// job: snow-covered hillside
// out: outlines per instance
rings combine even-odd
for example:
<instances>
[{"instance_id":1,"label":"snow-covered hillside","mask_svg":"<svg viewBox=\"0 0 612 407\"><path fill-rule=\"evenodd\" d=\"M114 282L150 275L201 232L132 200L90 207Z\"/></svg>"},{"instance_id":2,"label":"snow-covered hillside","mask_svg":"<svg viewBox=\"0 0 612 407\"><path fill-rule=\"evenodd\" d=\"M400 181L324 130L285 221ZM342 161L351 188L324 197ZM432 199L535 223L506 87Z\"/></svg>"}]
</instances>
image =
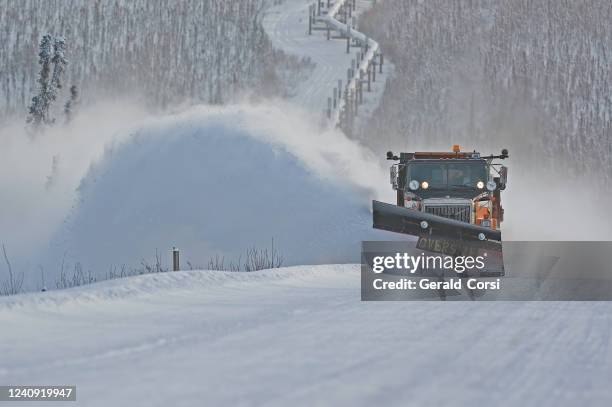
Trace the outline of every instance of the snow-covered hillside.
<instances>
[{"instance_id":1,"label":"snow-covered hillside","mask_svg":"<svg viewBox=\"0 0 612 407\"><path fill-rule=\"evenodd\" d=\"M274 52L261 26L261 21L266 4L265 0L219 0L179 1L157 0L104 1L92 2L88 0L66 1L37 1L19 2L0 0L0 26L2 30L0 45L0 118L9 114L23 115L34 94L39 71L38 60L38 43L44 33L65 37L67 46L66 54L69 61L65 80L65 90L76 84L84 101L92 102L104 97L115 97L129 94L140 97L151 108L166 108L183 103L224 103L243 93L258 93L277 89L276 72L286 68L282 55Z\"/></svg>"},{"instance_id":2,"label":"snow-covered hillside","mask_svg":"<svg viewBox=\"0 0 612 407\"><path fill-rule=\"evenodd\" d=\"M343 405L460 406L488 405L503 406L607 406L612 398L609 382L612 376L610 303L553 302L541 303L471 303L405 302L365 303L359 302L359 265L286 268L249 273L198 271L160 274L110 281L76 289L0 298L1 356L0 383L56 383L77 385L77 406L131 406L258 405L281 406Z\"/></svg>"},{"instance_id":3,"label":"snow-covered hillside","mask_svg":"<svg viewBox=\"0 0 612 407\"><path fill-rule=\"evenodd\" d=\"M469 148L509 148L513 158L520 158L516 163L529 171L551 170L555 177L565 180L585 174L605 182L610 187L612 163L612 27L609 22L612 17L612 3L608 0L591 0L576 2L512 0L453 1L386 0L361 18L362 30L375 37L397 65L397 72L378 112L362 133L382 135L376 140L366 139L371 147L382 152L391 148L404 149L412 146L440 148L459 143Z\"/></svg>"}]
</instances>

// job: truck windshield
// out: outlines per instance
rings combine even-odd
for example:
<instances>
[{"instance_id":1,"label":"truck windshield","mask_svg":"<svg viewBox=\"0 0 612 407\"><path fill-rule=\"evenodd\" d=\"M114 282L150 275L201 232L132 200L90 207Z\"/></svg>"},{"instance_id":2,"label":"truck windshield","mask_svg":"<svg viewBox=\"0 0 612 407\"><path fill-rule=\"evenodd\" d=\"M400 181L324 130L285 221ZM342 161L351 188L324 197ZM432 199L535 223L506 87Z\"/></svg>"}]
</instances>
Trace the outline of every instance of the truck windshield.
<instances>
[{"instance_id":1,"label":"truck windshield","mask_svg":"<svg viewBox=\"0 0 612 407\"><path fill-rule=\"evenodd\" d=\"M453 163L443 162L411 163L409 166L409 173L406 181L417 180L420 185L423 181L427 181L432 188L464 187L469 188L476 188L476 184L480 181L487 182L487 175L485 163L481 161L476 162L451 162Z\"/></svg>"}]
</instances>

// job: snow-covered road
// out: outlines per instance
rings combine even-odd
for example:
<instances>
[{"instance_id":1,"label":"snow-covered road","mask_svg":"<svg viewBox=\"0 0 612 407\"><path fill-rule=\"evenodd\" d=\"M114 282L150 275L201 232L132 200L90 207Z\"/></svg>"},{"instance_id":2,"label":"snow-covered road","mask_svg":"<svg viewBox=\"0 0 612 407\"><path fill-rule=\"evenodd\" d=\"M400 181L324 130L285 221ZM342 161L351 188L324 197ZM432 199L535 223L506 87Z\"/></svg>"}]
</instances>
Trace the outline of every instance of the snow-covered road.
<instances>
[{"instance_id":1,"label":"snow-covered road","mask_svg":"<svg viewBox=\"0 0 612 407\"><path fill-rule=\"evenodd\" d=\"M339 39L327 40L326 31L313 31L312 35L308 35L308 20L309 6L313 2L304 0L284 0L279 4L270 8L267 12L263 22L264 29L270 38L274 47L280 49L289 54L309 58L315 65L312 73L308 79L298 84L295 91L295 95L291 98L292 102L312 112L322 112L327 106L327 101L340 79L345 87L347 80L347 70L351 65L351 60L356 58L359 48L351 48L350 54L346 54L346 41ZM378 73L377 82L372 85L372 92L364 96L365 104L362 109L366 114L371 112L382 95L385 81L392 73L393 67L391 63L387 62L382 74ZM357 0L355 17L372 6L372 0ZM338 34L332 32L332 36Z\"/></svg>"},{"instance_id":2,"label":"snow-covered road","mask_svg":"<svg viewBox=\"0 0 612 407\"><path fill-rule=\"evenodd\" d=\"M78 405L95 406L289 405L516 406L608 406L612 400L612 336L612 303L473 303L399 302L364 303L359 300L359 266L335 266L299 267L251 273L187 272L160 274L110 281L81 288L0 299L0 384L76 384Z\"/></svg>"}]
</instances>

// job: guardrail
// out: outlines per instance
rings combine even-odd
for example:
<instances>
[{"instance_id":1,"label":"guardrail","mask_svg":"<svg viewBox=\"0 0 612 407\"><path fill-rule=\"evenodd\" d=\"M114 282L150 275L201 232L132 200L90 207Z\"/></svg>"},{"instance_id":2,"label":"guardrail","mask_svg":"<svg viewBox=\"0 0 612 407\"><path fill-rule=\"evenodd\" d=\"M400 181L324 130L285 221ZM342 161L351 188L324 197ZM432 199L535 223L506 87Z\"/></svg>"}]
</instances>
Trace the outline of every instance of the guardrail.
<instances>
[{"instance_id":1,"label":"guardrail","mask_svg":"<svg viewBox=\"0 0 612 407\"><path fill-rule=\"evenodd\" d=\"M384 58L379 45L374 39L369 38L354 27L354 20L352 13L356 8L356 0L346 0L326 1L318 0L310 8L309 33L312 33L312 25L317 22L323 22L327 28L327 40L331 39L330 30L336 31L340 34L340 38L347 38L347 53L350 53L351 46L357 46L361 48L347 70L346 86L343 87L343 80L339 79L338 86L333 89L332 97L328 98L328 103L325 114L328 119L347 133L352 133L354 120L358 113L359 107L363 102L363 87L367 84L367 92L371 91L371 83L376 81L376 67L382 73Z\"/></svg>"}]
</instances>

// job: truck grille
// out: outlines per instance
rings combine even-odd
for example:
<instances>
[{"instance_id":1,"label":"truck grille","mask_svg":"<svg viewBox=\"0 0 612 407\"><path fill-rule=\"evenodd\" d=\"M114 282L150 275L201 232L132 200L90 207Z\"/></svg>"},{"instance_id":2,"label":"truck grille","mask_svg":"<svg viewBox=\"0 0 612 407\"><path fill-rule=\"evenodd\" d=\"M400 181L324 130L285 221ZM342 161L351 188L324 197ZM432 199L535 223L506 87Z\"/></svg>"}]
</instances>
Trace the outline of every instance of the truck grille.
<instances>
[{"instance_id":1,"label":"truck grille","mask_svg":"<svg viewBox=\"0 0 612 407\"><path fill-rule=\"evenodd\" d=\"M471 205L446 205L437 204L433 205L424 205L425 212L428 213L446 218L460 221L470 223L471 217Z\"/></svg>"}]
</instances>

